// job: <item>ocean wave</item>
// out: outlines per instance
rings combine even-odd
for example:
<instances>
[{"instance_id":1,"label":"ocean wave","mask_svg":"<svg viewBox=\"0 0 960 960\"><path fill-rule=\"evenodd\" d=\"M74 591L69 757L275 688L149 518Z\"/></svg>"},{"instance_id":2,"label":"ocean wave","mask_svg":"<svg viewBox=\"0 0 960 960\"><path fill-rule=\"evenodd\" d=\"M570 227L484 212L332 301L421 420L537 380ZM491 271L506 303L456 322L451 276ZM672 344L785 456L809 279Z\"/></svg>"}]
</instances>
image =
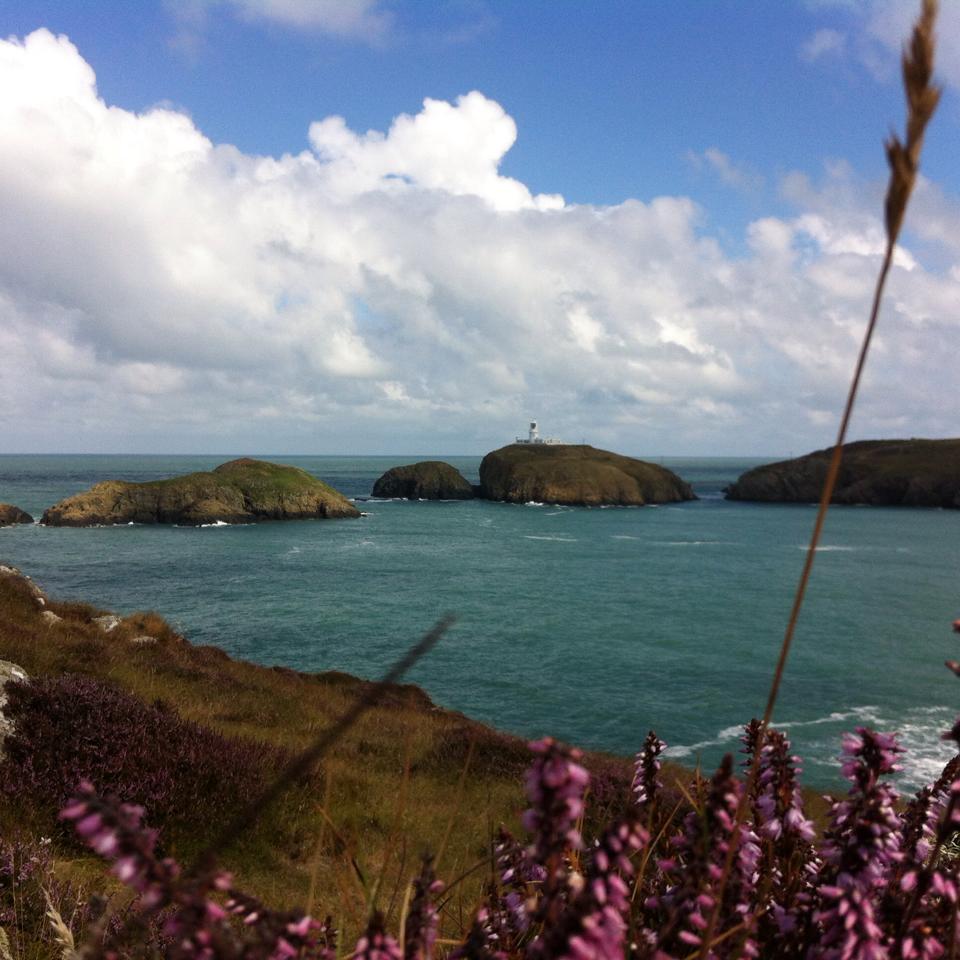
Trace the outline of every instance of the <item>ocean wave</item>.
<instances>
[{"instance_id":1,"label":"ocean wave","mask_svg":"<svg viewBox=\"0 0 960 960\"><path fill-rule=\"evenodd\" d=\"M819 545L814 549L818 552L853 552L862 550L866 548L844 545ZM797 549L805 551L809 551L809 544L805 545L797 545Z\"/></svg>"},{"instance_id":2,"label":"ocean wave","mask_svg":"<svg viewBox=\"0 0 960 960\"><path fill-rule=\"evenodd\" d=\"M552 535L525 535L524 539L544 541L563 542L567 543L574 542L578 542L576 538L571 538Z\"/></svg>"},{"instance_id":3,"label":"ocean wave","mask_svg":"<svg viewBox=\"0 0 960 960\"><path fill-rule=\"evenodd\" d=\"M732 542L719 540L675 540L673 541L649 541L651 545L664 546L691 546L714 545L732 545Z\"/></svg>"},{"instance_id":4,"label":"ocean wave","mask_svg":"<svg viewBox=\"0 0 960 960\"><path fill-rule=\"evenodd\" d=\"M231 524L225 521L219 520L210 523L200 524L199 526L202 528L211 528L231 526Z\"/></svg>"},{"instance_id":5,"label":"ocean wave","mask_svg":"<svg viewBox=\"0 0 960 960\"><path fill-rule=\"evenodd\" d=\"M774 721L774 728L785 732L796 731L791 737L793 748L801 756L804 767L833 768L839 777L842 734L861 725L884 732L893 732L904 751L899 760L900 769L893 779L900 790L910 792L930 783L939 776L944 766L957 753L955 745L941 741L940 734L952 725L956 712L954 708L941 705L910 708L899 714L892 714L875 705L860 705L808 720ZM739 751L743 725L724 727L711 738L688 744L670 745L664 751L664 757L679 760L692 757L714 748L725 748L729 751ZM801 732L811 728L832 726L836 727L811 740Z\"/></svg>"},{"instance_id":6,"label":"ocean wave","mask_svg":"<svg viewBox=\"0 0 960 960\"><path fill-rule=\"evenodd\" d=\"M546 504L542 502L532 501L527 501L522 505L529 507L542 507Z\"/></svg>"}]
</instances>

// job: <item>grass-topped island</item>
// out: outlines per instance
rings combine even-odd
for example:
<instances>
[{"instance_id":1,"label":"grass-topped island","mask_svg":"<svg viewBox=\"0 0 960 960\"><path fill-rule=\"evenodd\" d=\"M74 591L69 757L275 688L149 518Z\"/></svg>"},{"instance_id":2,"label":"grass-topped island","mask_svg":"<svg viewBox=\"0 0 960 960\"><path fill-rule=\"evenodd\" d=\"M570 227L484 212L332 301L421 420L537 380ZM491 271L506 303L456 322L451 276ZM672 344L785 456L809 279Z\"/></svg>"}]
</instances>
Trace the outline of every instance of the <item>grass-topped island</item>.
<instances>
[{"instance_id":1,"label":"grass-topped island","mask_svg":"<svg viewBox=\"0 0 960 960\"><path fill-rule=\"evenodd\" d=\"M865 504L877 506L924 506L960 509L960 439L921 439L860 440L844 446L840 471L832 502L838 504ZM814 503L819 500L834 448L826 448L794 459L760 466L745 473L726 490L727 499L740 501Z\"/></svg>"},{"instance_id":2,"label":"grass-topped island","mask_svg":"<svg viewBox=\"0 0 960 960\"><path fill-rule=\"evenodd\" d=\"M665 467L590 446L558 443L514 443L487 454L480 464L480 485L474 488L452 465L439 461L426 461L390 469L377 480L371 496L429 500L477 498L514 503L545 502L575 506L638 506L655 503L667 503L697 499L690 485Z\"/></svg>"},{"instance_id":3,"label":"grass-topped island","mask_svg":"<svg viewBox=\"0 0 960 960\"><path fill-rule=\"evenodd\" d=\"M131 523L196 525L221 522L238 523L294 519L326 519L361 516L355 506L336 490L299 468L247 458L228 461L209 472L199 472L180 477L139 483L111 480L98 483L86 491L64 499L44 512L41 523L51 526L90 526Z\"/></svg>"}]
</instances>

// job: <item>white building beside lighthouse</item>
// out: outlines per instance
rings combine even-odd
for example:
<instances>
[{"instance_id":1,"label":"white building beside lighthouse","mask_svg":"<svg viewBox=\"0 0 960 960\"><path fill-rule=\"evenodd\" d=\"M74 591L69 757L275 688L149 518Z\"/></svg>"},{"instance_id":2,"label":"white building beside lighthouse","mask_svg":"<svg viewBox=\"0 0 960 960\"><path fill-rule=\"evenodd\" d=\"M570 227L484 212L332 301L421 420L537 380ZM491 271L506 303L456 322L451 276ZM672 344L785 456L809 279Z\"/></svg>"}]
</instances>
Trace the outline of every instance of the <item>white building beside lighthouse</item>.
<instances>
[{"instance_id":1,"label":"white building beside lighthouse","mask_svg":"<svg viewBox=\"0 0 960 960\"><path fill-rule=\"evenodd\" d=\"M515 443L519 444L554 445L560 445L565 442L556 438L544 438L539 435L538 424L536 420L531 420L529 424L529 430L527 438L519 437L516 438Z\"/></svg>"}]
</instances>

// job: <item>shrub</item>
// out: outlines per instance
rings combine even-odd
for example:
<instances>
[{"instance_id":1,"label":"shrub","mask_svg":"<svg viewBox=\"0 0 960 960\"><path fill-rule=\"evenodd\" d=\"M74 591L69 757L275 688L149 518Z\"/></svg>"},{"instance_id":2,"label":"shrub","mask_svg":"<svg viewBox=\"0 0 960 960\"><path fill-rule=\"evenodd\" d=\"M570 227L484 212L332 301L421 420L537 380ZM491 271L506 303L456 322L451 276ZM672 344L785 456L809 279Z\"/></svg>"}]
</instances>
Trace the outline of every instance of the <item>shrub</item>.
<instances>
[{"instance_id":1,"label":"shrub","mask_svg":"<svg viewBox=\"0 0 960 960\"><path fill-rule=\"evenodd\" d=\"M74 791L78 782L90 778L99 788L125 802L141 805L149 812L151 822L164 829L166 837L215 821L263 789L289 758L284 750L257 741L225 736L186 720L160 700L151 705L103 681L74 674L8 683L5 713L15 726L5 745L6 756L0 764L0 794L23 810L32 811L50 821Z\"/></svg>"}]
</instances>

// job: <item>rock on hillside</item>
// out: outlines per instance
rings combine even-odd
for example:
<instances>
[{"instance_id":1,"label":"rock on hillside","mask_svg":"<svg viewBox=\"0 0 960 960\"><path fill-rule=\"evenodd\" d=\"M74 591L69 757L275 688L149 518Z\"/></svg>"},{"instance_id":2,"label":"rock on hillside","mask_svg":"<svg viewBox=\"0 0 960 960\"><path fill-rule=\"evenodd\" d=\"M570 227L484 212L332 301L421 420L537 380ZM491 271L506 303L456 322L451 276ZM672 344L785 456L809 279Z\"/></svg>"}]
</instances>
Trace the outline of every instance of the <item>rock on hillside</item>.
<instances>
[{"instance_id":1,"label":"rock on hillside","mask_svg":"<svg viewBox=\"0 0 960 960\"><path fill-rule=\"evenodd\" d=\"M926 439L861 441L845 445L833 503L882 505L929 506L960 508L960 439L927 440ZM827 448L794 459L757 467L743 474L725 493L730 500L773 502L818 502L833 448Z\"/></svg>"},{"instance_id":2,"label":"rock on hillside","mask_svg":"<svg viewBox=\"0 0 960 960\"><path fill-rule=\"evenodd\" d=\"M28 524L33 523L33 517L29 514L14 505L4 503L0 503L0 527L21 524Z\"/></svg>"},{"instance_id":3,"label":"rock on hillside","mask_svg":"<svg viewBox=\"0 0 960 960\"><path fill-rule=\"evenodd\" d=\"M487 454L480 465L481 495L489 499L513 502L545 502L575 505L638 505L673 502L696 499L691 487L672 472L660 466L586 445L512 444Z\"/></svg>"},{"instance_id":4,"label":"rock on hillside","mask_svg":"<svg viewBox=\"0 0 960 960\"><path fill-rule=\"evenodd\" d=\"M450 464L440 461L423 461L417 463L392 468L383 474L375 483L372 493L373 497L437 500L460 500L473 498L474 494L471 484Z\"/></svg>"},{"instance_id":5,"label":"rock on hillside","mask_svg":"<svg viewBox=\"0 0 960 960\"><path fill-rule=\"evenodd\" d=\"M299 468L245 458L222 464L210 472L199 472L171 479L141 483L104 481L77 495L67 498L44 512L42 523L53 526L85 526L126 523L195 525L218 522L237 523L292 519L357 517L361 514L342 494Z\"/></svg>"}]
</instances>

